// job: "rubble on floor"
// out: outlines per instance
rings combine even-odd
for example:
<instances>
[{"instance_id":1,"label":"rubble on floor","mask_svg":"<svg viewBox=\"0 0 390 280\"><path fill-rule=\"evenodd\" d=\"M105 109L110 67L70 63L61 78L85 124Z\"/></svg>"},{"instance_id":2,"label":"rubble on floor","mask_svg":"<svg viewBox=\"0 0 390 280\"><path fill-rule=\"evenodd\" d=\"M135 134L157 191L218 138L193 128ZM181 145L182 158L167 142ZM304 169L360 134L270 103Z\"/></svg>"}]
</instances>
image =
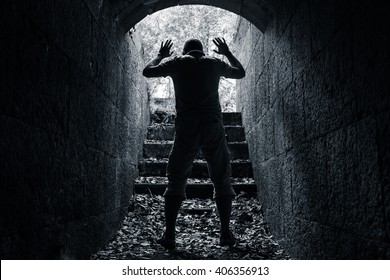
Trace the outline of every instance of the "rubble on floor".
<instances>
[{"instance_id":1,"label":"rubble on floor","mask_svg":"<svg viewBox=\"0 0 390 280\"><path fill-rule=\"evenodd\" d=\"M249 198L245 193L241 193L233 203L232 222L231 220L232 230L239 241L234 247L222 247L218 245L219 237L219 221L214 201L210 199L188 199L184 201L177 221L176 234L177 249L169 252L154 241L161 236L164 226L164 200L162 196L156 196L140 194L136 195L133 204L124 221L122 227L111 242L101 251L91 256L91 259L245 259L286 259L290 258L272 237L262 214L262 207L255 198Z\"/></svg>"}]
</instances>

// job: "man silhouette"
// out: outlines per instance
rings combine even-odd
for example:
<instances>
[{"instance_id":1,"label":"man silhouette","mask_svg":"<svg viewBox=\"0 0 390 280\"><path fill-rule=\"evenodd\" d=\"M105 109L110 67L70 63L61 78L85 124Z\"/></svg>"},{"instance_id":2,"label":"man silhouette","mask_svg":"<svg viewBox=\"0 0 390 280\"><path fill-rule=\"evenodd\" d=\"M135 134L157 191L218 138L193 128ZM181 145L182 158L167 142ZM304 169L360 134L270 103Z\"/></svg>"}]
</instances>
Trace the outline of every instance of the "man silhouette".
<instances>
[{"instance_id":1,"label":"man silhouette","mask_svg":"<svg viewBox=\"0 0 390 280\"><path fill-rule=\"evenodd\" d=\"M214 195L220 219L220 246L234 245L236 240L229 227L231 214L232 200L236 194L233 189L230 182L231 171L229 150L226 142L218 91L220 77L239 79L245 77L245 71L240 63L230 51L224 38L216 38L212 41L218 49L213 52L226 56L230 65L219 59L207 56L203 52L202 43L196 39L191 39L185 42L182 55L161 63L163 59L171 56L172 41L168 40L162 43L157 57L148 63L142 72L145 77L155 77L170 76L174 84L176 107L175 132L174 144L170 153L167 167L168 185L164 193L165 203L165 214L166 228L162 238L157 241L167 249L175 249L175 226L177 217L182 201L186 197L185 190L187 179L190 175L193 161L200 149L207 162L210 177L214 186Z\"/></svg>"}]
</instances>

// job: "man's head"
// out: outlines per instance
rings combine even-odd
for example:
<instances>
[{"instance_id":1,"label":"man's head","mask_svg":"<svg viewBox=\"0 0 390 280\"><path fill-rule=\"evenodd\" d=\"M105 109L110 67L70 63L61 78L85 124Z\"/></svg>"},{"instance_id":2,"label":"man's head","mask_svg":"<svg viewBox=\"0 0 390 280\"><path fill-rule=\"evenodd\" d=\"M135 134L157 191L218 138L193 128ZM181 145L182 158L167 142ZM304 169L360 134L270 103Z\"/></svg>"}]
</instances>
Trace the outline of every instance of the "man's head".
<instances>
[{"instance_id":1,"label":"man's head","mask_svg":"<svg viewBox=\"0 0 390 280\"><path fill-rule=\"evenodd\" d=\"M203 47L201 41L197 39L190 39L186 41L184 45L183 52L184 55L191 51L195 51L194 50L203 52Z\"/></svg>"}]
</instances>

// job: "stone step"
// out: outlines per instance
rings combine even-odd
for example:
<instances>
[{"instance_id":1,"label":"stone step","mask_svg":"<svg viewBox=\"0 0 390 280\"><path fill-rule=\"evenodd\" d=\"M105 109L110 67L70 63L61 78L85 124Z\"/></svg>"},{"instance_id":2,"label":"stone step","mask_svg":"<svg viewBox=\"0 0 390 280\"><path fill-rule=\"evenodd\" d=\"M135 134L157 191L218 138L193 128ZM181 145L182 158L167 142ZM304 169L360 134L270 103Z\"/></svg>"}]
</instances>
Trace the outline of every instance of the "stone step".
<instances>
[{"instance_id":1,"label":"stone step","mask_svg":"<svg viewBox=\"0 0 390 280\"><path fill-rule=\"evenodd\" d=\"M242 120L241 113L239 112L223 112L222 114L223 120L223 124L226 125L237 126L241 126L242 124ZM169 115L171 116L161 117L159 119L153 118L152 119L153 122L158 123L173 124L174 122L175 116L173 116Z\"/></svg>"},{"instance_id":2,"label":"stone step","mask_svg":"<svg viewBox=\"0 0 390 280\"><path fill-rule=\"evenodd\" d=\"M222 112L223 120L224 125L238 126L242 126L242 117L240 112Z\"/></svg>"},{"instance_id":3,"label":"stone step","mask_svg":"<svg viewBox=\"0 0 390 280\"><path fill-rule=\"evenodd\" d=\"M172 148L174 136L174 117L162 114L155 116L153 125L148 128L147 139L144 144L143 149L143 155L144 159L139 162L139 171L140 177L136 180L135 187L135 193L143 193L159 195L163 194L167 185L167 178L158 176L165 176L167 163L167 158ZM249 160L248 149L242 124L241 113L222 113L224 126L232 161L232 176L231 181L236 193L245 192L250 196L255 197L257 193L257 188L254 182L252 166ZM204 159L203 155L199 153L193 165L191 177L188 179L186 191L188 198L209 198L213 196L213 185L208 174L207 164Z\"/></svg>"},{"instance_id":4,"label":"stone step","mask_svg":"<svg viewBox=\"0 0 390 280\"><path fill-rule=\"evenodd\" d=\"M202 183L204 184L187 184L186 192L187 198L213 198L213 184ZM167 185L160 183L151 184L145 183L135 183L135 194L144 194L163 195ZM237 194L243 192L247 193L251 197L256 197L257 193L257 188L255 184L232 184L234 189Z\"/></svg>"},{"instance_id":5,"label":"stone step","mask_svg":"<svg viewBox=\"0 0 390 280\"><path fill-rule=\"evenodd\" d=\"M138 168L140 176L165 176L168 160L166 159L157 160L153 159L144 159L139 162ZM251 162L248 160L231 160L232 172L232 177L253 177L253 172ZM206 160L195 160L192 169L191 173L190 178L208 178L209 176Z\"/></svg>"},{"instance_id":6,"label":"stone step","mask_svg":"<svg viewBox=\"0 0 390 280\"><path fill-rule=\"evenodd\" d=\"M172 147L173 143L172 141L145 141L143 148L143 158L168 158L170 152ZM236 159L249 159L248 147L246 142L234 142L228 143L229 151L230 151L231 159L235 160ZM199 155L195 158L199 159L203 159L203 156L200 152Z\"/></svg>"},{"instance_id":7,"label":"stone step","mask_svg":"<svg viewBox=\"0 0 390 280\"><path fill-rule=\"evenodd\" d=\"M165 176L161 177L162 176L139 176L135 181L135 183L140 184L167 184L169 179ZM255 184L254 178L250 177L251 178L241 178L231 177L230 181L231 181L232 184L243 184L241 185L250 184ZM187 183L190 184L212 184L210 178L188 178Z\"/></svg>"},{"instance_id":8,"label":"stone step","mask_svg":"<svg viewBox=\"0 0 390 280\"><path fill-rule=\"evenodd\" d=\"M152 140L156 140L173 141L174 137L175 129L173 124L162 125L158 124L155 124L148 127L147 138L147 139ZM225 125L225 130L226 138L228 142L241 142L245 141L245 137L244 128L241 126L235 126L227 125L226 127Z\"/></svg>"}]
</instances>

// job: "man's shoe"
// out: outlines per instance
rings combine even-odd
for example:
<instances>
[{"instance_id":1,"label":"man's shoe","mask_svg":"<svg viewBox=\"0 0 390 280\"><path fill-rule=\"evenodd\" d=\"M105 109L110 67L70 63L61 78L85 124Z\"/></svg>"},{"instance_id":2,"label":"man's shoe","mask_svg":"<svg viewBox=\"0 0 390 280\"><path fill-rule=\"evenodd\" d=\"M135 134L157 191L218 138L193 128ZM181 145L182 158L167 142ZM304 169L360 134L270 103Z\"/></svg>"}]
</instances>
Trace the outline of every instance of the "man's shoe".
<instances>
[{"instance_id":1,"label":"man's shoe","mask_svg":"<svg viewBox=\"0 0 390 280\"><path fill-rule=\"evenodd\" d=\"M225 235L221 235L220 240L220 246L232 246L236 244L237 240L234 236L232 232L230 230L229 233Z\"/></svg>"},{"instance_id":2,"label":"man's shoe","mask_svg":"<svg viewBox=\"0 0 390 280\"><path fill-rule=\"evenodd\" d=\"M175 245L175 240L173 239L168 239L164 236L162 237L156 241L156 242L162 246L166 249L172 250L175 249L176 243Z\"/></svg>"}]
</instances>

